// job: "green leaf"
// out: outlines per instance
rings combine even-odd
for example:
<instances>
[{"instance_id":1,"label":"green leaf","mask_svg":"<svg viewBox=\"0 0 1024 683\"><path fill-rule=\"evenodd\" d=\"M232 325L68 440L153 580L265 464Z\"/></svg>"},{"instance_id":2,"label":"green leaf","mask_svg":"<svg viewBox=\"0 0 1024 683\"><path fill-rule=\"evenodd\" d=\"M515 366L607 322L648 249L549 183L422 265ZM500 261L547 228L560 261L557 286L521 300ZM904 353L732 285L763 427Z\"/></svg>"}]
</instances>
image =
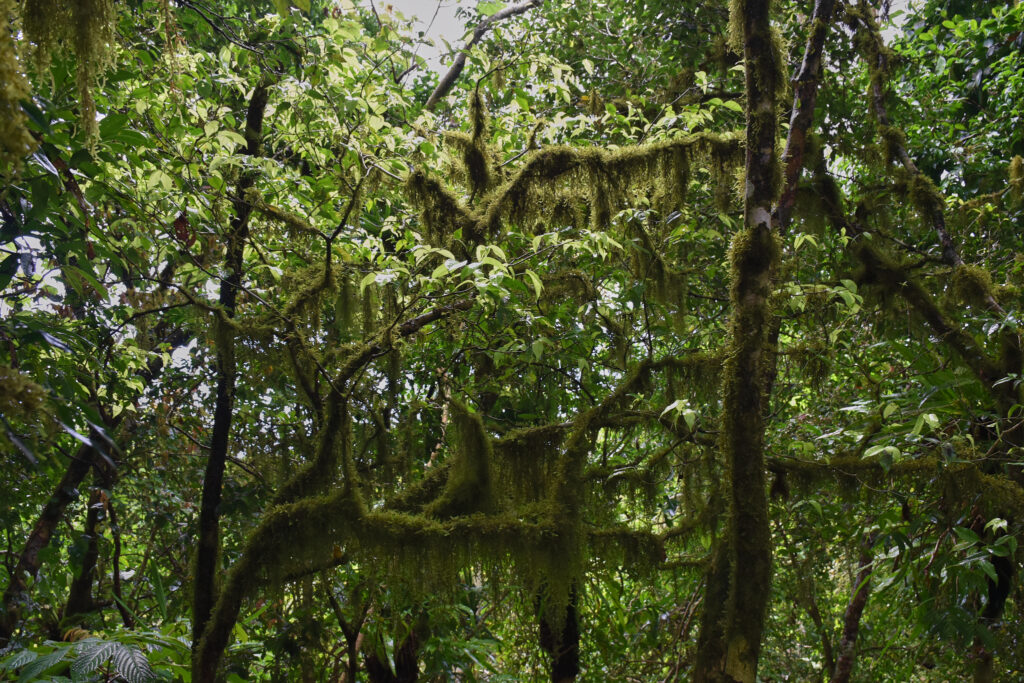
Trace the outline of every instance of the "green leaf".
<instances>
[{"instance_id":1,"label":"green leaf","mask_svg":"<svg viewBox=\"0 0 1024 683\"><path fill-rule=\"evenodd\" d=\"M30 681L38 678L38 677L61 663L70 650L70 645L60 644L54 651L36 658L23 669L19 677L19 683Z\"/></svg>"},{"instance_id":2,"label":"green leaf","mask_svg":"<svg viewBox=\"0 0 1024 683\"><path fill-rule=\"evenodd\" d=\"M481 16L489 17L505 8L506 4L507 3L495 1L483 1L478 4L477 9Z\"/></svg>"},{"instance_id":3,"label":"green leaf","mask_svg":"<svg viewBox=\"0 0 1024 683\"><path fill-rule=\"evenodd\" d=\"M23 649L15 652L4 660L0 665L0 669L7 670L14 670L24 666L33 661L39 656L36 652L27 649Z\"/></svg>"},{"instance_id":4,"label":"green leaf","mask_svg":"<svg viewBox=\"0 0 1024 683\"><path fill-rule=\"evenodd\" d=\"M532 342L531 349L535 359L539 362L542 358L547 341L545 338L541 337Z\"/></svg>"},{"instance_id":5,"label":"green leaf","mask_svg":"<svg viewBox=\"0 0 1024 683\"><path fill-rule=\"evenodd\" d=\"M71 665L71 673L77 677L83 677L93 672L108 660L119 645L118 643L97 638L89 638L76 643L76 649L78 655Z\"/></svg>"},{"instance_id":6,"label":"green leaf","mask_svg":"<svg viewBox=\"0 0 1024 683\"><path fill-rule=\"evenodd\" d=\"M154 673L145 654L137 646L114 643L116 647L112 655L112 662L120 674L130 683L148 683L156 678Z\"/></svg>"},{"instance_id":7,"label":"green leaf","mask_svg":"<svg viewBox=\"0 0 1024 683\"><path fill-rule=\"evenodd\" d=\"M367 286L375 281L377 275L378 274L374 272L370 272L361 279L360 284L360 292L361 296L364 293Z\"/></svg>"},{"instance_id":8,"label":"green leaf","mask_svg":"<svg viewBox=\"0 0 1024 683\"><path fill-rule=\"evenodd\" d=\"M963 527L955 527L954 531L958 538L963 542L973 544L977 544L981 543L981 539L977 533L970 529Z\"/></svg>"},{"instance_id":9,"label":"green leaf","mask_svg":"<svg viewBox=\"0 0 1024 683\"><path fill-rule=\"evenodd\" d=\"M539 276L532 270L527 269L523 272L531 281L535 294L536 299L540 299L543 289L543 284Z\"/></svg>"}]
</instances>

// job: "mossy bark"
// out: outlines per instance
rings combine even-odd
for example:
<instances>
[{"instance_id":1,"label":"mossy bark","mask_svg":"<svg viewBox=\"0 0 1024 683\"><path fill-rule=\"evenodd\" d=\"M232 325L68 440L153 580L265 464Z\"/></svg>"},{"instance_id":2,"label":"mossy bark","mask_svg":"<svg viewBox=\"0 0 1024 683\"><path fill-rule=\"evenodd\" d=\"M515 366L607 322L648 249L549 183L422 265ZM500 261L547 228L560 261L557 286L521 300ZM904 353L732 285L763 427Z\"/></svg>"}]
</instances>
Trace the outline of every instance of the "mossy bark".
<instances>
[{"instance_id":1,"label":"mossy bark","mask_svg":"<svg viewBox=\"0 0 1024 683\"><path fill-rule=\"evenodd\" d=\"M580 669L580 637L578 615L578 598L575 586L570 588L567 604L561 607L554 605L546 605L543 596L538 602L539 645L551 657L550 678L553 683L569 683L575 681Z\"/></svg>"}]
</instances>

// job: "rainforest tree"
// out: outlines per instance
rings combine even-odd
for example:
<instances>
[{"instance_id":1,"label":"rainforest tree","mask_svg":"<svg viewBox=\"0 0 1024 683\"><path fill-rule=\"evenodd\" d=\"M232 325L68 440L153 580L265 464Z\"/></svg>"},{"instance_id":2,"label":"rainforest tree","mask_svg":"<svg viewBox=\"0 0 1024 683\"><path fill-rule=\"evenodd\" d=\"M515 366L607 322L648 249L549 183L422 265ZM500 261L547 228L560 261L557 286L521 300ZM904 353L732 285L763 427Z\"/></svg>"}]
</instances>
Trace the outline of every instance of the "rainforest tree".
<instances>
[{"instance_id":1,"label":"rainforest tree","mask_svg":"<svg viewBox=\"0 0 1024 683\"><path fill-rule=\"evenodd\" d=\"M1022 5L932 2L907 10L867 2L481 2L463 7L468 33L452 44L448 73L432 74L420 54L426 39L389 5L347 2L1 1L0 392L4 481L0 671L19 680L554 680L894 680L1001 680L1021 671L1018 538L1024 521L1020 222L1024 213Z\"/></svg>"}]
</instances>

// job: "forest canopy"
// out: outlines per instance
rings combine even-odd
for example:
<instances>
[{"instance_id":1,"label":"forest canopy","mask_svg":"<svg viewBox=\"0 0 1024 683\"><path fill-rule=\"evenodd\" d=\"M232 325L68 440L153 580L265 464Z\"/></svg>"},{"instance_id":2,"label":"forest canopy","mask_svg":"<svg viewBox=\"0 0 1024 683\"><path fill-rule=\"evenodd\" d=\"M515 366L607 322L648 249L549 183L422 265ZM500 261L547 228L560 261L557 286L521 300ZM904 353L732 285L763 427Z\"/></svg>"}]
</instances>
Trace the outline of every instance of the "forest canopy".
<instances>
[{"instance_id":1,"label":"forest canopy","mask_svg":"<svg viewBox=\"0 0 1024 683\"><path fill-rule=\"evenodd\" d=\"M367 0L0 0L0 591L0 678L22 681L708 681L997 681L1024 677L1020 536L1024 527L1024 354L1020 316L1024 275L1024 4L1010 2L822 0L463 2L458 13L466 34L440 42L389 4ZM446 55L439 73L425 57L432 49Z\"/></svg>"}]
</instances>

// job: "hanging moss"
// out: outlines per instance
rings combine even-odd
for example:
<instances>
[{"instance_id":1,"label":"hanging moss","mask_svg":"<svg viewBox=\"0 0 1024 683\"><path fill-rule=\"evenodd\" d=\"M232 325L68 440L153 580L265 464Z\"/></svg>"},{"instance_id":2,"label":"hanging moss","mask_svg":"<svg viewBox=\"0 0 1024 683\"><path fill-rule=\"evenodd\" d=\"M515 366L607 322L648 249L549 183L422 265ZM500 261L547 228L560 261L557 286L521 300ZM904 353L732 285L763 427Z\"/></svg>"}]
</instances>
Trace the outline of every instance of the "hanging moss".
<instances>
[{"instance_id":1,"label":"hanging moss","mask_svg":"<svg viewBox=\"0 0 1024 683\"><path fill-rule=\"evenodd\" d=\"M661 538L646 531L620 526L611 528L591 531L589 541L592 554L610 566L617 567L628 567L639 574L658 568L665 560L665 550Z\"/></svg>"},{"instance_id":2,"label":"hanging moss","mask_svg":"<svg viewBox=\"0 0 1024 683\"><path fill-rule=\"evenodd\" d=\"M346 270L339 275L338 291L335 301L335 320L338 332L342 339L349 339L355 336L354 321L358 304L356 287L351 274Z\"/></svg>"},{"instance_id":3,"label":"hanging moss","mask_svg":"<svg viewBox=\"0 0 1024 683\"><path fill-rule=\"evenodd\" d=\"M789 348L785 352L798 366L813 388L820 388L828 378L831 367L831 348L820 340L810 342Z\"/></svg>"},{"instance_id":4,"label":"hanging moss","mask_svg":"<svg viewBox=\"0 0 1024 683\"><path fill-rule=\"evenodd\" d=\"M454 461L445 488L440 497L426 508L426 513L432 516L443 518L483 511L489 512L495 509L492 487L491 463L493 459L493 451L490 438L486 432L479 414L469 412L465 405L453 400L449 410L450 421L448 433L453 443Z\"/></svg>"},{"instance_id":5,"label":"hanging moss","mask_svg":"<svg viewBox=\"0 0 1024 683\"><path fill-rule=\"evenodd\" d=\"M551 480L558 449L568 429L567 424L562 423L515 429L494 442L494 476L502 483L500 494L503 498L502 504L514 507L543 499L547 492L543 485L538 486L538 482L547 482Z\"/></svg>"},{"instance_id":6,"label":"hanging moss","mask_svg":"<svg viewBox=\"0 0 1024 683\"><path fill-rule=\"evenodd\" d=\"M361 297L361 311L362 331L363 339L370 339L375 333L377 329L377 295L376 286L372 284L368 284L363 291Z\"/></svg>"},{"instance_id":7,"label":"hanging moss","mask_svg":"<svg viewBox=\"0 0 1024 683\"><path fill-rule=\"evenodd\" d=\"M446 134L446 141L459 151L470 189L475 196L484 193L491 184L493 174L488 145L491 134L490 116L478 87L471 92L469 103L470 125L470 133L450 132Z\"/></svg>"},{"instance_id":8,"label":"hanging moss","mask_svg":"<svg viewBox=\"0 0 1024 683\"><path fill-rule=\"evenodd\" d=\"M276 504L288 503L321 493L329 488L337 480L339 456L346 460L351 458L351 424L344 398L333 392L328 400L322 427L319 431L317 444L313 459L279 488L274 498ZM346 483L349 484L353 478L346 465Z\"/></svg>"},{"instance_id":9,"label":"hanging moss","mask_svg":"<svg viewBox=\"0 0 1024 683\"><path fill-rule=\"evenodd\" d=\"M561 183L563 191L579 196L589 196L591 229L606 229L613 213L640 194L653 193L663 207L683 205L689 180L689 170L695 159L707 160L712 169L733 168L739 161L740 143L738 137L703 133L682 139L610 150L586 147L552 146L533 152L510 178L486 197L487 208L483 222L492 233L499 229L502 218L522 225L532 216L544 213L547 207L541 200L554 183Z\"/></svg>"},{"instance_id":10,"label":"hanging moss","mask_svg":"<svg viewBox=\"0 0 1024 683\"><path fill-rule=\"evenodd\" d=\"M478 218L465 205L439 181L422 170L416 170L407 177L406 186L410 199L420 210L420 215L427 232L427 237L436 244L450 247L453 243L454 235L460 234L463 241L472 244L479 243L482 238L478 225Z\"/></svg>"},{"instance_id":11,"label":"hanging moss","mask_svg":"<svg viewBox=\"0 0 1024 683\"><path fill-rule=\"evenodd\" d=\"M95 104L92 93L92 87L104 69L109 65L115 44L115 12L113 0L25 0L23 26L26 38L35 45L34 54L37 67L41 73L47 69L52 55L68 48L75 54L81 125L88 139L95 139L98 133Z\"/></svg>"}]
</instances>

